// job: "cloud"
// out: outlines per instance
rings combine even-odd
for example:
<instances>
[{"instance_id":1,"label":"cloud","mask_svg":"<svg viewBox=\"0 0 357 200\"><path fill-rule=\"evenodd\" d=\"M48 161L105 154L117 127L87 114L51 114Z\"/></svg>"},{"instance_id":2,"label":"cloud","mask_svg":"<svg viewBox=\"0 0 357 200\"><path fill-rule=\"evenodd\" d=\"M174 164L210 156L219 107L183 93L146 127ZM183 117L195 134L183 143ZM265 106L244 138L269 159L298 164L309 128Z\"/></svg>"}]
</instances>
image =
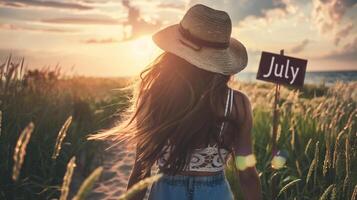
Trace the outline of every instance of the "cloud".
<instances>
[{"instance_id":1,"label":"cloud","mask_svg":"<svg viewBox=\"0 0 357 200\"><path fill-rule=\"evenodd\" d=\"M272 11L279 11L285 13L287 13L290 5L288 0L263 0L265 1L259 0L227 0L222 3L218 4L216 0L192 0L189 2L189 6L199 3L201 3L217 9L223 10L229 13L231 17L234 24L238 24L241 21L248 17L264 18L267 17L268 13Z\"/></svg>"},{"instance_id":2,"label":"cloud","mask_svg":"<svg viewBox=\"0 0 357 200\"><path fill-rule=\"evenodd\" d=\"M74 18L69 17L65 18L59 18L47 19L43 19L40 21L45 23L64 24L73 24L90 25L94 25L98 24L103 25L117 25L121 23L122 23L121 20L110 18Z\"/></svg>"},{"instance_id":3,"label":"cloud","mask_svg":"<svg viewBox=\"0 0 357 200\"><path fill-rule=\"evenodd\" d=\"M132 5L131 4L129 0L122 0L122 4L128 11L127 19L123 22L124 27L124 35L122 41L125 41L134 39L139 37L143 35L151 34L156 31L161 27L162 23L160 20L150 21L146 19L143 17L140 9ZM128 29L129 27L129 31L127 31Z\"/></svg>"},{"instance_id":4,"label":"cloud","mask_svg":"<svg viewBox=\"0 0 357 200\"><path fill-rule=\"evenodd\" d=\"M37 7L41 7L65 9L84 10L88 10L93 9L93 7L79 3L71 2L58 1L40 0L0 0L0 4L7 6L14 7L30 7L28 6Z\"/></svg>"},{"instance_id":5,"label":"cloud","mask_svg":"<svg viewBox=\"0 0 357 200\"><path fill-rule=\"evenodd\" d=\"M82 43L89 44L104 44L115 43L119 41L113 38L107 38L105 39L90 39L83 41L82 42Z\"/></svg>"},{"instance_id":6,"label":"cloud","mask_svg":"<svg viewBox=\"0 0 357 200\"><path fill-rule=\"evenodd\" d=\"M170 3L166 3L162 2L161 4L160 2L157 6L158 8L171 9L184 10L186 6L185 5L185 4Z\"/></svg>"},{"instance_id":7,"label":"cloud","mask_svg":"<svg viewBox=\"0 0 357 200\"><path fill-rule=\"evenodd\" d=\"M119 2L117 1L119 0L76 0L76 2L85 3L91 4L102 3Z\"/></svg>"},{"instance_id":8,"label":"cloud","mask_svg":"<svg viewBox=\"0 0 357 200\"><path fill-rule=\"evenodd\" d=\"M23 7L23 5L15 2L12 2L8 1L10 2L0 0L0 5L2 5L10 7L15 7L19 8Z\"/></svg>"},{"instance_id":9,"label":"cloud","mask_svg":"<svg viewBox=\"0 0 357 200\"><path fill-rule=\"evenodd\" d=\"M299 53L303 51L310 42L310 40L306 39L305 39L302 41L297 45L292 47L289 52L292 53Z\"/></svg>"},{"instance_id":10,"label":"cloud","mask_svg":"<svg viewBox=\"0 0 357 200\"><path fill-rule=\"evenodd\" d=\"M4 30L21 31L28 31L43 32L60 33L71 33L78 32L78 30L66 29L49 28L45 27L35 28L29 27L25 27L12 24L1 24L0 22L0 29Z\"/></svg>"},{"instance_id":11,"label":"cloud","mask_svg":"<svg viewBox=\"0 0 357 200\"><path fill-rule=\"evenodd\" d=\"M335 36L334 43L336 46L339 45L341 39L347 37L353 28L353 24L351 23L347 25L338 31Z\"/></svg>"},{"instance_id":12,"label":"cloud","mask_svg":"<svg viewBox=\"0 0 357 200\"><path fill-rule=\"evenodd\" d=\"M345 38L350 32L351 27L340 27L347 11L357 5L357 0L314 0L313 3L312 18L315 23L318 27L321 34L332 34L334 39L335 44L338 45L341 39L340 35L342 34Z\"/></svg>"},{"instance_id":13,"label":"cloud","mask_svg":"<svg viewBox=\"0 0 357 200\"><path fill-rule=\"evenodd\" d=\"M353 41L350 43L345 44L342 49L338 51L333 51L321 57L324 59L334 60L353 61L357 61L357 37L355 37Z\"/></svg>"}]
</instances>

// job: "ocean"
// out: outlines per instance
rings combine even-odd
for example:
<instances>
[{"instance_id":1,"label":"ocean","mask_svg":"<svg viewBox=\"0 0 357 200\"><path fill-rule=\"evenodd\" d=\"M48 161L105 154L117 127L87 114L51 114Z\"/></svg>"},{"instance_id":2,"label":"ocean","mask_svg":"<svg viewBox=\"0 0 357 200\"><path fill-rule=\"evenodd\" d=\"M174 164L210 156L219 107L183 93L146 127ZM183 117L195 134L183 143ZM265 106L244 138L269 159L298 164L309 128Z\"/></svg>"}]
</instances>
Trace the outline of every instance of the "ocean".
<instances>
[{"instance_id":1,"label":"ocean","mask_svg":"<svg viewBox=\"0 0 357 200\"><path fill-rule=\"evenodd\" d=\"M333 71L313 72L306 72L305 76L305 80L304 83L307 84L321 84L330 85L336 82L346 82L357 81L357 70L355 71ZM256 79L256 72L241 72L243 73L239 73L236 77L237 80L247 82L259 82L261 81Z\"/></svg>"}]
</instances>

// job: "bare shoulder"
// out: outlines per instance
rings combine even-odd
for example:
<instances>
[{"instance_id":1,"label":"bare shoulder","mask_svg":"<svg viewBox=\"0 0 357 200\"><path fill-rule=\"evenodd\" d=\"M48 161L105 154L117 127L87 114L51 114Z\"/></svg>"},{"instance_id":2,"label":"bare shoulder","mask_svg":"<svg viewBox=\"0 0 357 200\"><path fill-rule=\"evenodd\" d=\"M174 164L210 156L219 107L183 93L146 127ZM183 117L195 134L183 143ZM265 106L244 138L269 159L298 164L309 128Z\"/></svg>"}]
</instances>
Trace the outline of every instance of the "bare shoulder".
<instances>
[{"instance_id":1,"label":"bare shoulder","mask_svg":"<svg viewBox=\"0 0 357 200\"><path fill-rule=\"evenodd\" d=\"M250 101L247 95L241 91L239 90L232 89L233 91L235 101L239 101L236 103L246 103L250 104Z\"/></svg>"},{"instance_id":2,"label":"bare shoulder","mask_svg":"<svg viewBox=\"0 0 357 200\"><path fill-rule=\"evenodd\" d=\"M243 110L251 110L251 104L249 99L247 95L241 91L232 89L233 90L234 102L239 108L242 108L240 109L241 111L243 107Z\"/></svg>"}]
</instances>

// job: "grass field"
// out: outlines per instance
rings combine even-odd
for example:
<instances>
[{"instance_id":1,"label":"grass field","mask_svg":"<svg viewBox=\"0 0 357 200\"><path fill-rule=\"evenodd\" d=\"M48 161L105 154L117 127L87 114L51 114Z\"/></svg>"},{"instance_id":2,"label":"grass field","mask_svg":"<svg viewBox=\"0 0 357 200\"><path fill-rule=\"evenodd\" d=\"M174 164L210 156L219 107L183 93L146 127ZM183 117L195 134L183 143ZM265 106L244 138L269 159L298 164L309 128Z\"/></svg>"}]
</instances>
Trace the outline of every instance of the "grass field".
<instances>
[{"instance_id":1,"label":"grass field","mask_svg":"<svg viewBox=\"0 0 357 200\"><path fill-rule=\"evenodd\" d=\"M264 199L342 199L356 199L357 170L356 166L357 146L357 126L356 122L357 116L356 108L357 98L357 82L346 84L338 83L328 88L324 86L307 86L301 91L290 90L285 88L281 92L282 97L279 103L280 116L277 141L279 149L287 153L287 163L282 169L273 170L270 163L272 158L271 151L270 138L272 119L271 120L274 89L271 84L267 85L251 84L242 84L235 86L246 92L252 101L254 118L253 136L255 153L258 161L257 165L263 189ZM240 192L233 175L232 167L226 171L234 192L239 196Z\"/></svg>"},{"instance_id":2,"label":"grass field","mask_svg":"<svg viewBox=\"0 0 357 200\"><path fill-rule=\"evenodd\" d=\"M99 142L90 142L85 139L88 134L110 126L119 116L120 111L127 107L130 93L115 89L128 85L128 79L113 79L74 77L62 78L59 71L44 70L23 72L21 64L17 66L5 63L1 68L1 80L0 84L1 102L0 163L0 199L46 199L59 198L64 176L70 177L67 168L73 166L75 160L70 161L72 157L76 157L75 163L84 178L101 164L99 156L104 150ZM253 136L255 153L257 157L257 165L263 189L264 199L337 199L341 200L356 199L357 193L356 185L357 181L357 136L356 112L357 104L357 81L346 84L338 83L328 87L324 86L309 85L298 91L283 87L279 104L280 113L277 143L279 149L287 153L287 164L279 169L271 169L271 109L274 91L273 84L233 83L232 87L239 89L246 93L252 101L254 120ZM231 166L225 172L237 197L241 194Z\"/></svg>"}]
</instances>

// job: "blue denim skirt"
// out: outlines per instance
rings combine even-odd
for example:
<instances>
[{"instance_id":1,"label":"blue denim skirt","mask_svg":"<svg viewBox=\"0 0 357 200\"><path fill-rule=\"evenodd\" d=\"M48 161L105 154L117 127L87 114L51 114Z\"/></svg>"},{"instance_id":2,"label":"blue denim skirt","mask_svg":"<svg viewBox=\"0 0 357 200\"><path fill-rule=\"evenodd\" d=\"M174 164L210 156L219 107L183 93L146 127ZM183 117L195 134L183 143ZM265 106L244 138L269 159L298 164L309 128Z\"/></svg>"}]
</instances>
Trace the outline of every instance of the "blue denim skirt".
<instances>
[{"instance_id":1,"label":"blue denim skirt","mask_svg":"<svg viewBox=\"0 0 357 200\"><path fill-rule=\"evenodd\" d=\"M216 175L208 176L200 176L170 175L164 174L162 178L158 181L152 185L149 196L148 200L233 200L234 198L227 180L226 179L223 171Z\"/></svg>"}]
</instances>

